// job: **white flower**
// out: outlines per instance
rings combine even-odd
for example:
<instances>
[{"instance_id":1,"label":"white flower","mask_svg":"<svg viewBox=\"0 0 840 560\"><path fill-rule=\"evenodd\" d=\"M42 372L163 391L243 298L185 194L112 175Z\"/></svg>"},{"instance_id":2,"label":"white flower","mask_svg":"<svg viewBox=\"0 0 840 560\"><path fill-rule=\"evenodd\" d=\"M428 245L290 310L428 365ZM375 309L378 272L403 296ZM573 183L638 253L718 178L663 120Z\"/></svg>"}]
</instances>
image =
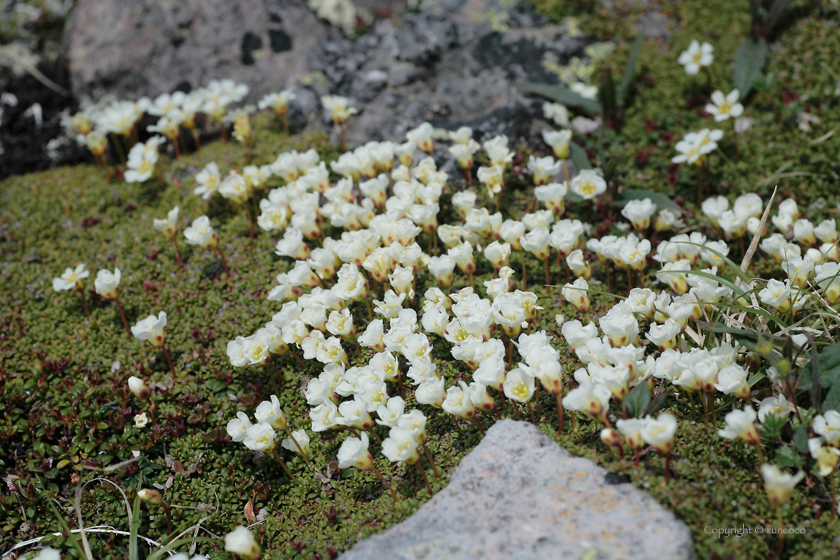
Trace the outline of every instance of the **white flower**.
<instances>
[{"instance_id":1,"label":"white flower","mask_svg":"<svg viewBox=\"0 0 840 560\"><path fill-rule=\"evenodd\" d=\"M86 269L86 264L80 264L75 269L67 268L64 272L61 277L53 279L52 283L54 291L67 291L73 289L77 291L82 291L82 284L81 280L88 277L90 273Z\"/></svg>"},{"instance_id":2,"label":"white flower","mask_svg":"<svg viewBox=\"0 0 840 560\"><path fill-rule=\"evenodd\" d=\"M808 439L809 451L813 459L816 459L819 470L819 474L824 477L829 476L836 468L840 459L840 449L829 446L823 446L823 438L817 437Z\"/></svg>"},{"instance_id":3,"label":"white flower","mask_svg":"<svg viewBox=\"0 0 840 560\"><path fill-rule=\"evenodd\" d=\"M119 286L121 275L119 268L115 268L113 273L104 269L98 271L97 276L94 282L94 286L97 294L107 299L113 300L116 299L119 293Z\"/></svg>"},{"instance_id":4,"label":"white flower","mask_svg":"<svg viewBox=\"0 0 840 560\"><path fill-rule=\"evenodd\" d=\"M246 528L242 526L238 526L234 531L225 535L225 551L231 552L246 560L259 560L262 554L261 548L254 538L251 532Z\"/></svg>"},{"instance_id":5,"label":"white flower","mask_svg":"<svg viewBox=\"0 0 840 560\"><path fill-rule=\"evenodd\" d=\"M215 249L218 244L218 238L213 229L207 216L201 216L194 220L191 225L184 230L184 234L188 244L201 246L210 249Z\"/></svg>"},{"instance_id":6,"label":"white flower","mask_svg":"<svg viewBox=\"0 0 840 560\"><path fill-rule=\"evenodd\" d=\"M134 416L134 423L136 428L142 429L147 425L149 421L147 416L145 412L143 412Z\"/></svg>"},{"instance_id":7,"label":"white flower","mask_svg":"<svg viewBox=\"0 0 840 560\"><path fill-rule=\"evenodd\" d=\"M135 326L131 327L131 331L134 336L140 340L148 340L153 346L158 347L162 346L165 341L163 330L167 323L167 314L161 310L157 318L153 315L148 316L147 318L137 322Z\"/></svg>"},{"instance_id":8,"label":"white flower","mask_svg":"<svg viewBox=\"0 0 840 560\"><path fill-rule=\"evenodd\" d=\"M657 206L648 198L640 200L630 200L621 211L622 216L623 216L632 222L634 228L638 231L643 231L649 228L651 216L657 211Z\"/></svg>"},{"instance_id":9,"label":"white flower","mask_svg":"<svg viewBox=\"0 0 840 560\"><path fill-rule=\"evenodd\" d=\"M165 220L154 219L153 224L154 229L163 233L165 237L174 238L178 233L177 221L179 214L179 207L177 206L167 213L167 216Z\"/></svg>"},{"instance_id":10,"label":"white flower","mask_svg":"<svg viewBox=\"0 0 840 560\"><path fill-rule=\"evenodd\" d=\"M774 465L764 463L761 467L761 473L764 479L765 487L771 506L777 506L783 504L789 501L792 490L805 476L804 472L800 470L796 475L792 475L782 472L779 468Z\"/></svg>"},{"instance_id":11,"label":"white flower","mask_svg":"<svg viewBox=\"0 0 840 560\"><path fill-rule=\"evenodd\" d=\"M193 194L197 195L201 195L204 200L208 200L216 193L221 182L221 177L218 165L214 162L209 162L195 177L196 182L199 186L193 190Z\"/></svg>"},{"instance_id":12,"label":"white flower","mask_svg":"<svg viewBox=\"0 0 840 560\"><path fill-rule=\"evenodd\" d=\"M588 86L581 82L576 82L571 84L569 89L574 92L587 99L596 99L598 94L598 90L597 86Z\"/></svg>"},{"instance_id":13,"label":"white flower","mask_svg":"<svg viewBox=\"0 0 840 560\"><path fill-rule=\"evenodd\" d=\"M255 411L255 417L257 422L267 424L277 430L284 430L287 426L287 419L280 406L279 400L276 395L270 395L270 401L262 401L257 407Z\"/></svg>"},{"instance_id":14,"label":"white flower","mask_svg":"<svg viewBox=\"0 0 840 560\"><path fill-rule=\"evenodd\" d=\"M546 119L553 120L555 124L566 129L569 125L569 117L567 108L563 104L545 102L542 107L543 113Z\"/></svg>"},{"instance_id":15,"label":"white flower","mask_svg":"<svg viewBox=\"0 0 840 560\"><path fill-rule=\"evenodd\" d=\"M570 191L576 194L585 200L589 200L594 198L605 192L607 185L603 178L598 175L595 170L581 170L576 177L571 180Z\"/></svg>"},{"instance_id":16,"label":"white flower","mask_svg":"<svg viewBox=\"0 0 840 560\"><path fill-rule=\"evenodd\" d=\"M348 99L340 96L322 96L321 99L322 104L330 113L330 117L335 123L340 125L347 121L349 117L359 112L356 108L347 108Z\"/></svg>"},{"instance_id":17,"label":"white flower","mask_svg":"<svg viewBox=\"0 0 840 560\"><path fill-rule=\"evenodd\" d=\"M302 429L296 430L291 433L291 437L287 437L282 440L281 445L284 449L288 450L294 453L300 453L301 449L305 455L309 449L310 439L307 433ZM296 440L297 445L294 444ZM300 449L297 448L299 444Z\"/></svg>"},{"instance_id":18,"label":"white flower","mask_svg":"<svg viewBox=\"0 0 840 560\"><path fill-rule=\"evenodd\" d=\"M391 429L388 437L382 442L382 454L392 462L401 462L409 464L415 463L419 458L418 443L410 431L397 427Z\"/></svg>"},{"instance_id":19,"label":"white flower","mask_svg":"<svg viewBox=\"0 0 840 560\"><path fill-rule=\"evenodd\" d=\"M50 547L44 547L32 560L61 560L61 556L58 550L54 549Z\"/></svg>"},{"instance_id":20,"label":"white flower","mask_svg":"<svg viewBox=\"0 0 840 560\"><path fill-rule=\"evenodd\" d=\"M738 103L740 94L738 89L734 89L725 97L721 91L716 91L711 95L712 104L707 104L705 108L706 112L714 116L716 122L726 121L730 118L736 118L741 116L744 109L742 104Z\"/></svg>"},{"instance_id":21,"label":"white flower","mask_svg":"<svg viewBox=\"0 0 840 560\"><path fill-rule=\"evenodd\" d=\"M670 413L662 413L655 420L649 416L645 418L645 421L641 429L641 436L643 440L663 454L668 454L673 446L673 439L677 429L677 421Z\"/></svg>"},{"instance_id":22,"label":"white flower","mask_svg":"<svg viewBox=\"0 0 840 560\"><path fill-rule=\"evenodd\" d=\"M241 412L237 412L237 417L230 420L226 426L226 430L229 436L235 442L243 442L247 435L247 430L253 425L245 413L240 411Z\"/></svg>"},{"instance_id":23,"label":"white flower","mask_svg":"<svg viewBox=\"0 0 840 560\"><path fill-rule=\"evenodd\" d=\"M522 403L528 402L532 397L535 391L535 381L533 376L529 375L521 368L515 368L506 374L506 378L503 384L503 391L506 397L512 400Z\"/></svg>"},{"instance_id":24,"label":"white flower","mask_svg":"<svg viewBox=\"0 0 840 560\"><path fill-rule=\"evenodd\" d=\"M681 53L677 62L684 66L687 74L694 75L698 73L701 66L705 67L710 65L714 59L713 54L714 48L708 43L699 44L698 40L692 40L687 50Z\"/></svg>"},{"instance_id":25,"label":"white flower","mask_svg":"<svg viewBox=\"0 0 840 560\"><path fill-rule=\"evenodd\" d=\"M146 400L150 395L150 390L143 380L135 376L131 376L128 380L128 386L130 391L138 398Z\"/></svg>"},{"instance_id":26,"label":"white flower","mask_svg":"<svg viewBox=\"0 0 840 560\"><path fill-rule=\"evenodd\" d=\"M726 427L718 431L718 436L728 439L740 439L746 443L752 445L759 445L760 437L754 423L756 419L756 412L749 406L743 410L734 410L725 416Z\"/></svg>"},{"instance_id":27,"label":"white flower","mask_svg":"<svg viewBox=\"0 0 840 560\"><path fill-rule=\"evenodd\" d=\"M819 415L814 418L813 427L815 433L823 437L830 444L836 447L840 445L840 412L833 410L828 410L823 415Z\"/></svg>"},{"instance_id":28,"label":"white flower","mask_svg":"<svg viewBox=\"0 0 840 560\"><path fill-rule=\"evenodd\" d=\"M563 160L568 158L570 150L569 145L572 136L572 132L568 130L563 130L561 131L543 131L542 134L544 141L552 148L556 158Z\"/></svg>"},{"instance_id":29,"label":"white flower","mask_svg":"<svg viewBox=\"0 0 840 560\"><path fill-rule=\"evenodd\" d=\"M431 154L434 144L433 136L434 130L431 124L427 122L422 123L422 124L406 133L406 137L407 141L417 146L422 151L428 154Z\"/></svg>"},{"instance_id":30,"label":"white flower","mask_svg":"<svg viewBox=\"0 0 840 560\"><path fill-rule=\"evenodd\" d=\"M471 400L468 385L463 381L459 381L459 385L449 387L446 392L446 396L442 404L442 409L448 413L463 418L472 418L475 414L474 406Z\"/></svg>"},{"instance_id":31,"label":"white flower","mask_svg":"<svg viewBox=\"0 0 840 560\"><path fill-rule=\"evenodd\" d=\"M339 449L337 456L340 469L346 469L351 467L363 470L369 470L373 464L373 458L368 450L369 446L369 438L366 432L362 431L359 438L353 437L348 437L344 441Z\"/></svg>"},{"instance_id":32,"label":"white flower","mask_svg":"<svg viewBox=\"0 0 840 560\"><path fill-rule=\"evenodd\" d=\"M276 434L274 428L270 425L266 423L257 423L248 428L246 432L246 436L243 442L249 450L270 453L274 448L276 443L275 438Z\"/></svg>"}]
</instances>

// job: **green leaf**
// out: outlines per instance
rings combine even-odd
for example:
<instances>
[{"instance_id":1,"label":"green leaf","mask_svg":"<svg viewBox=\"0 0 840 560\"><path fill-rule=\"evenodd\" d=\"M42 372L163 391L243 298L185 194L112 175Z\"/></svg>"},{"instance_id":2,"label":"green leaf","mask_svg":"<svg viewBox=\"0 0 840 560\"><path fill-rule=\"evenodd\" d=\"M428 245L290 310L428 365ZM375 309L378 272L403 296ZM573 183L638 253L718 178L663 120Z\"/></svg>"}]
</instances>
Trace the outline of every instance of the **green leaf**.
<instances>
[{"instance_id":1,"label":"green leaf","mask_svg":"<svg viewBox=\"0 0 840 560\"><path fill-rule=\"evenodd\" d=\"M734 60L734 75L733 79L735 87L739 90L741 100L745 99L752 87L754 82L761 72L766 62L768 51L766 43L763 38L756 41L747 39L742 42L737 51Z\"/></svg>"},{"instance_id":2,"label":"green leaf","mask_svg":"<svg viewBox=\"0 0 840 560\"><path fill-rule=\"evenodd\" d=\"M644 41L644 33L640 33L637 37L631 49L622 77L617 93L616 103L619 103L623 100L632 80L634 71L638 56Z\"/></svg>"},{"instance_id":3,"label":"green leaf","mask_svg":"<svg viewBox=\"0 0 840 560\"><path fill-rule=\"evenodd\" d=\"M804 462L803 457L799 454L790 446L783 446L778 451L776 455L775 462L776 466L784 468L785 467L793 467L798 469L802 468Z\"/></svg>"},{"instance_id":4,"label":"green leaf","mask_svg":"<svg viewBox=\"0 0 840 560\"><path fill-rule=\"evenodd\" d=\"M206 383L207 388L214 393L216 393L226 390L227 386L223 381L219 380L211 380Z\"/></svg>"},{"instance_id":5,"label":"green leaf","mask_svg":"<svg viewBox=\"0 0 840 560\"><path fill-rule=\"evenodd\" d=\"M641 417L647 408L651 400L651 394L647 382L642 382L630 391L624 399L622 403L623 408L630 417L637 418Z\"/></svg>"},{"instance_id":6,"label":"green leaf","mask_svg":"<svg viewBox=\"0 0 840 560\"><path fill-rule=\"evenodd\" d=\"M583 110L593 116L600 115L602 111L600 105L597 101L586 98L562 86L539 83L519 83L514 86L521 91L528 93L533 93L547 98L565 105Z\"/></svg>"},{"instance_id":7,"label":"green leaf","mask_svg":"<svg viewBox=\"0 0 840 560\"><path fill-rule=\"evenodd\" d=\"M793 438L793 442L796 449L802 453L809 453L808 442L808 432L804 426L800 426L794 434Z\"/></svg>"},{"instance_id":8,"label":"green leaf","mask_svg":"<svg viewBox=\"0 0 840 560\"><path fill-rule=\"evenodd\" d=\"M598 96L602 109L602 123L608 123L616 118L616 109L617 97L615 85L611 71L605 69L602 74L598 91Z\"/></svg>"},{"instance_id":9,"label":"green leaf","mask_svg":"<svg viewBox=\"0 0 840 560\"><path fill-rule=\"evenodd\" d=\"M569 146L570 152L570 157L578 171L586 169L592 169L592 166L584 149L579 145L574 142L570 142Z\"/></svg>"},{"instance_id":10,"label":"green leaf","mask_svg":"<svg viewBox=\"0 0 840 560\"><path fill-rule=\"evenodd\" d=\"M617 207L622 207L632 200L638 200L649 199L657 205L657 209L668 208L676 211L682 214L682 209L672 200L662 193L646 189L628 189L623 191L620 199L614 203Z\"/></svg>"},{"instance_id":11,"label":"green leaf","mask_svg":"<svg viewBox=\"0 0 840 560\"><path fill-rule=\"evenodd\" d=\"M655 412L664 407L668 396L672 391L671 389L667 389L655 397L653 399L649 404L645 410L643 414L645 416L654 414Z\"/></svg>"},{"instance_id":12,"label":"green leaf","mask_svg":"<svg viewBox=\"0 0 840 560\"><path fill-rule=\"evenodd\" d=\"M822 404L822 409L827 410L836 410L840 409L840 370L837 370L831 387Z\"/></svg>"}]
</instances>

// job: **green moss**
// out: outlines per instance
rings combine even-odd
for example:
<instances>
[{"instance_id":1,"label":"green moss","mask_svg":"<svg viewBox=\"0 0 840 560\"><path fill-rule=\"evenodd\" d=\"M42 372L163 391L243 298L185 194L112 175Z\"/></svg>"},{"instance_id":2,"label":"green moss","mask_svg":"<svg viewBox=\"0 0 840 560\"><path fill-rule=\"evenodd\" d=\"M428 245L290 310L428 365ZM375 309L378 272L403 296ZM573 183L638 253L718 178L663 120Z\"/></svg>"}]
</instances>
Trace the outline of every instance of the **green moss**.
<instances>
[{"instance_id":1,"label":"green moss","mask_svg":"<svg viewBox=\"0 0 840 560\"><path fill-rule=\"evenodd\" d=\"M225 424L238 410L251 414L256 404L272 392L271 372L263 368L232 369L224 353L227 340L261 327L280 307L264 299L276 276L290 265L272 253L276 237L260 231L251 248L247 214L216 199L208 203L191 195L196 171L213 160L224 170L245 166L245 153L239 144L215 142L177 162L162 157L161 178L138 186L106 181L103 171L85 164L11 179L0 184L0 387L5 413L0 420L0 470L13 476L19 492L0 495L0 527L7 542L61 530L46 503L54 496L64 508L73 504L73 473L92 479L97 468L119 463L140 450L140 459L106 475L132 498L138 487L164 485L177 532L199 523L217 536L244 522L247 502L269 514L256 531L272 558L325 558L406 518L429 497L415 469L395 468L376 453L378 467L391 473L402 500L395 505L387 491L370 472L329 472L343 434L312 434L312 455L323 479L307 473L302 461L283 452L304 485L295 487L270 457L257 458L242 445L217 441ZM777 181L783 196L796 196L813 221L836 212L839 134L815 143L840 121L834 79L822 64L840 77L840 41L835 16L816 13L789 24L772 50L767 70L776 77L769 89L752 93L745 106L755 125L738 142L739 159L712 156L707 180L709 190L732 196L754 190L766 195ZM712 87L729 91L734 50L750 26L746 2L683 2L659 8L678 22L668 42L647 42L639 60L636 84L619 131L605 131L605 151L619 163L614 180L618 188L649 188L685 199L691 211L700 174L697 168L670 169L673 145L683 134L712 124L697 112L711 91L703 76L688 77L675 61L693 37L713 42L717 58L710 71ZM705 527L773 526L774 518L764 494L754 452L689 422L688 403L670 398L668 408L681 416L670 485L663 486L664 460L649 452L638 469L619 459L601 443L595 425L580 416L578 432L557 437L553 398L543 392L537 423L573 454L591 459L628 476L689 525L700 557L768 558L777 547L774 536L715 539ZM163 354L126 336L114 305L89 295L92 315L85 317L77 293L53 293L50 279L81 261L92 271L118 266L123 272L121 299L130 323L160 309L168 312L167 341L178 373L172 380ZM825 488L801 484L783 512L786 525L807 530L807 534L786 536L783 558L837 558L837 525L830 524ZM177 204L185 218L207 214L217 228L235 277L226 282L217 256L179 241L185 268L177 269L173 249L150 225ZM634 25L643 10L622 4L615 11L575 9L584 31L599 40L616 40L617 52L604 65L620 72L634 37ZM480 440L476 428L465 425L466 437L460 437L448 416L425 409L431 415L429 445L444 475L434 488L443 487L460 459ZM317 148L328 161L338 156L321 132L285 138L272 118L256 115L255 164L269 163L281 150ZM282 373L280 401L295 427L310 426L301 386L322 369L316 362L300 367L290 356L275 360ZM81 506L85 522L128 529L127 513L120 493L110 485L95 483L86 487ZM534 286L543 307L535 326L557 335L555 313L587 321L596 319L614 300L596 295L589 313L577 314L555 293ZM125 382L130 375L146 375L159 385L152 398L159 428L134 429L133 414L150 408L129 395ZM524 180L511 178L504 206L505 216L517 217L531 209L532 193ZM140 533L158 541L166 539L163 512L144 507ZM126 538L91 538L95 557L116 557L126 552ZM451 381L468 373L457 363L447 363L448 344L434 342L439 367ZM795 115L810 108L823 122L808 133L798 129ZM590 207L568 210L593 224L603 220ZM477 287L493 274L488 262L478 258ZM727 133L721 152L734 153L731 123L720 124ZM555 18L567 13L559 3L540 4ZM542 265L531 259L527 276L542 280ZM418 278L419 294L434 283L425 273ZM576 139L596 153L598 137ZM564 283L566 274L552 268L551 282ZM782 177L760 183L790 161ZM354 304L353 314L365 318L366 307ZM65 552L70 548L62 538L50 539ZM578 365L564 357L569 374ZM595 265L595 277L604 280L603 269ZM621 278L615 290L627 289Z\"/></svg>"}]
</instances>

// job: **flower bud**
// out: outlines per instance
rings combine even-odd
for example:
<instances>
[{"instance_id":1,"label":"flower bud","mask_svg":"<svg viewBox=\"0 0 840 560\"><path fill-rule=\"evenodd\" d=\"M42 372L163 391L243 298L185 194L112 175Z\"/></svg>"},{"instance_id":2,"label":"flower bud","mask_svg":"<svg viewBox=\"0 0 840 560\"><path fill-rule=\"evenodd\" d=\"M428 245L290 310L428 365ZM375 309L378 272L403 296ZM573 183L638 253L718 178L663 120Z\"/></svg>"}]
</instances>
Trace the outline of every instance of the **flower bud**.
<instances>
[{"instance_id":1,"label":"flower bud","mask_svg":"<svg viewBox=\"0 0 840 560\"><path fill-rule=\"evenodd\" d=\"M131 392L138 398L144 400L149 399L151 392L148 386L144 382L143 380L135 376L131 376L128 381L128 385Z\"/></svg>"},{"instance_id":2,"label":"flower bud","mask_svg":"<svg viewBox=\"0 0 840 560\"><path fill-rule=\"evenodd\" d=\"M623 444L623 438L615 429L605 428L600 431L600 436L603 443L608 446L621 447Z\"/></svg>"},{"instance_id":3,"label":"flower bud","mask_svg":"<svg viewBox=\"0 0 840 560\"><path fill-rule=\"evenodd\" d=\"M144 502L155 505L159 505L163 502L161 494L158 491L144 488L144 489L139 490L137 496Z\"/></svg>"}]
</instances>

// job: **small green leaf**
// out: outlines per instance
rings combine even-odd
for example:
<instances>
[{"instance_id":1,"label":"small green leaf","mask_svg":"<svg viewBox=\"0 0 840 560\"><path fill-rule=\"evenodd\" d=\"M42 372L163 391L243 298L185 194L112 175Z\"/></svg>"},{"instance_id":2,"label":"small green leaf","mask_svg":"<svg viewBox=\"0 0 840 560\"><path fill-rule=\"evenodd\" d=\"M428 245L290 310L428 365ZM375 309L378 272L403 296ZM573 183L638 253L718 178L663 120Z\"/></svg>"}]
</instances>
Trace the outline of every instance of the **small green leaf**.
<instances>
[{"instance_id":1,"label":"small green leaf","mask_svg":"<svg viewBox=\"0 0 840 560\"><path fill-rule=\"evenodd\" d=\"M794 434L793 438L793 442L797 450L803 453L809 453L808 442L808 432L804 426L800 426Z\"/></svg>"},{"instance_id":2,"label":"small green leaf","mask_svg":"<svg viewBox=\"0 0 840 560\"><path fill-rule=\"evenodd\" d=\"M615 202L615 206L622 207L632 200L637 200L650 199L653 203L657 205L657 209L669 208L682 214L682 209L671 199L662 193L646 189L628 189L623 191L621 199Z\"/></svg>"},{"instance_id":3,"label":"small green leaf","mask_svg":"<svg viewBox=\"0 0 840 560\"><path fill-rule=\"evenodd\" d=\"M514 86L523 92L536 94L571 107L580 109L592 115L600 115L602 111L600 105L597 101L586 98L562 86L539 83L521 83Z\"/></svg>"},{"instance_id":4,"label":"small green leaf","mask_svg":"<svg viewBox=\"0 0 840 560\"><path fill-rule=\"evenodd\" d=\"M799 454L790 446L783 446L778 450L774 463L779 467L793 467L798 469L803 467L804 462L803 457Z\"/></svg>"},{"instance_id":5,"label":"small green leaf","mask_svg":"<svg viewBox=\"0 0 840 560\"><path fill-rule=\"evenodd\" d=\"M647 408L651 400L651 394L647 382L642 382L630 391L624 399L622 405L624 409L630 417L637 418L641 417Z\"/></svg>"},{"instance_id":6,"label":"small green leaf","mask_svg":"<svg viewBox=\"0 0 840 560\"><path fill-rule=\"evenodd\" d=\"M570 157L578 171L586 169L592 169L592 166L584 149L574 142L570 142L569 146L570 152Z\"/></svg>"},{"instance_id":7,"label":"small green leaf","mask_svg":"<svg viewBox=\"0 0 840 560\"><path fill-rule=\"evenodd\" d=\"M759 75L766 62L768 51L766 43L763 38L756 41L749 39L744 40L740 45L736 53L734 60L734 75L733 79L735 87L739 90L741 100L745 99L752 87L754 82Z\"/></svg>"},{"instance_id":8,"label":"small green leaf","mask_svg":"<svg viewBox=\"0 0 840 560\"><path fill-rule=\"evenodd\" d=\"M637 59L644 41L644 33L640 33L637 37L631 49L622 77L617 93L616 103L620 103L623 99L631 83Z\"/></svg>"},{"instance_id":9,"label":"small green leaf","mask_svg":"<svg viewBox=\"0 0 840 560\"><path fill-rule=\"evenodd\" d=\"M616 101L617 97L615 84L610 70L606 69L603 73L600 82L598 90L598 96L602 109L602 123L608 123L616 118Z\"/></svg>"}]
</instances>

